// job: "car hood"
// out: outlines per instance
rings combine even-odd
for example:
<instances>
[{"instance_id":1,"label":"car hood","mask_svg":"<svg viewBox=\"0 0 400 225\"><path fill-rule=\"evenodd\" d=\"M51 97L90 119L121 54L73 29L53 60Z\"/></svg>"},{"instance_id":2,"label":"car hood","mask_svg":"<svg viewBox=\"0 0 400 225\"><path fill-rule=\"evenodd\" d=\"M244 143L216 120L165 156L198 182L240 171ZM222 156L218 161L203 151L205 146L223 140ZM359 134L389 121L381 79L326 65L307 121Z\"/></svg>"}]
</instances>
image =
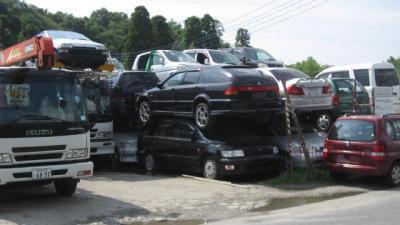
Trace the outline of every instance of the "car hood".
<instances>
[{"instance_id":1,"label":"car hood","mask_svg":"<svg viewBox=\"0 0 400 225\"><path fill-rule=\"evenodd\" d=\"M92 48L99 47L104 47L104 45L99 43L88 40L72 39L53 39L53 45L56 49L57 48L61 47L62 44L72 44L72 46L77 47L94 47Z\"/></svg>"}]
</instances>

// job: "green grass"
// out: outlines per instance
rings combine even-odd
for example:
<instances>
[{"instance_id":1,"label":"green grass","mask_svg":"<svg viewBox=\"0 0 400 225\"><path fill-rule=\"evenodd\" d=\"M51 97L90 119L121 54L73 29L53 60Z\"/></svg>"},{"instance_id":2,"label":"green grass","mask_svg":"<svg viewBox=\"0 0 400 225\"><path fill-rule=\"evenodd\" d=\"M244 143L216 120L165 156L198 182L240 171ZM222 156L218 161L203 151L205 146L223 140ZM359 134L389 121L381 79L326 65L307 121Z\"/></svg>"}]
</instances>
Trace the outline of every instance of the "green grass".
<instances>
[{"instance_id":1,"label":"green grass","mask_svg":"<svg viewBox=\"0 0 400 225\"><path fill-rule=\"evenodd\" d=\"M308 180L306 171L303 169L297 169L292 173L288 171L282 173L277 177L271 179L267 181L262 183L262 184L271 185L287 185L306 184L321 183L330 182L331 180L329 173L327 170L318 169L314 169L314 174L313 179L309 179Z\"/></svg>"}]
</instances>

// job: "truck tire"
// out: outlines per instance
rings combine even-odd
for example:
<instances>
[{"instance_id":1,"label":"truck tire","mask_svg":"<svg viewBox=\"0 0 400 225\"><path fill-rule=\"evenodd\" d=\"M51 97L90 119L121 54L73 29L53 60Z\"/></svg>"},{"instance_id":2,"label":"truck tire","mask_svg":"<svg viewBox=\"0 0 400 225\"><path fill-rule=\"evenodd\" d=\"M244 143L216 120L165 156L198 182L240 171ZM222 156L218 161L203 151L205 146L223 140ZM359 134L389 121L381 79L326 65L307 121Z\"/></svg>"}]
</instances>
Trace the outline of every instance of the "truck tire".
<instances>
[{"instance_id":1,"label":"truck tire","mask_svg":"<svg viewBox=\"0 0 400 225\"><path fill-rule=\"evenodd\" d=\"M76 190L77 186L77 183L80 181L73 179L59 179L61 180L56 180L54 181L54 185L58 195L63 196L70 196L74 194Z\"/></svg>"}]
</instances>

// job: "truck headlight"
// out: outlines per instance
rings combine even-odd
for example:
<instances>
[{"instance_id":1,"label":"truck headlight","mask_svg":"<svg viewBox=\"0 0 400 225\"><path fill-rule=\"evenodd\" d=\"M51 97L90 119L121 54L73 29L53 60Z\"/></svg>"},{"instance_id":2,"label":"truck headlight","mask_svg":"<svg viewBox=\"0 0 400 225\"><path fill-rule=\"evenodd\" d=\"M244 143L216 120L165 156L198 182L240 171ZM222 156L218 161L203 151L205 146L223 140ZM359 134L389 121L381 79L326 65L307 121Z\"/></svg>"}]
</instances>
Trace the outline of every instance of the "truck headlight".
<instances>
[{"instance_id":1,"label":"truck headlight","mask_svg":"<svg viewBox=\"0 0 400 225\"><path fill-rule=\"evenodd\" d=\"M243 150L231 150L229 151L221 151L222 158L223 157L227 158L238 157L244 157L244 153Z\"/></svg>"},{"instance_id":2,"label":"truck headlight","mask_svg":"<svg viewBox=\"0 0 400 225\"><path fill-rule=\"evenodd\" d=\"M101 45L95 47L97 48L95 49L100 50L106 50L105 46Z\"/></svg>"},{"instance_id":3,"label":"truck headlight","mask_svg":"<svg viewBox=\"0 0 400 225\"><path fill-rule=\"evenodd\" d=\"M96 138L104 139L108 139L112 138L112 132L98 132L96 136Z\"/></svg>"},{"instance_id":4,"label":"truck headlight","mask_svg":"<svg viewBox=\"0 0 400 225\"><path fill-rule=\"evenodd\" d=\"M7 153L2 153L4 154L0 154L0 164L3 163L10 163L12 162L11 155Z\"/></svg>"},{"instance_id":5,"label":"truck headlight","mask_svg":"<svg viewBox=\"0 0 400 225\"><path fill-rule=\"evenodd\" d=\"M63 48L73 48L73 44L69 43L63 43L63 45L62 43L60 47Z\"/></svg>"},{"instance_id":6,"label":"truck headlight","mask_svg":"<svg viewBox=\"0 0 400 225\"><path fill-rule=\"evenodd\" d=\"M89 156L89 152L87 148L82 148L84 149L71 149L67 150L66 155L65 153L65 158L68 159L86 158Z\"/></svg>"}]
</instances>

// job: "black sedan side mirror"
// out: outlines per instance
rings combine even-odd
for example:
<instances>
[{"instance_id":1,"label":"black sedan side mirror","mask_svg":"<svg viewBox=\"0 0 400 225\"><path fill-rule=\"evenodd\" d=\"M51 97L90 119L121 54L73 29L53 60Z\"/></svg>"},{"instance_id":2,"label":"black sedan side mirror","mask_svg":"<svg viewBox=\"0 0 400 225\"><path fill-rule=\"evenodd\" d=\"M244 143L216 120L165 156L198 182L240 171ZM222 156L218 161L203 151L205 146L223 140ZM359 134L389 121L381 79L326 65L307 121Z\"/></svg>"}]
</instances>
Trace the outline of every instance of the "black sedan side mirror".
<instances>
[{"instance_id":1,"label":"black sedan side mirror","mask_svg":"<svg viewBox=\"0 0 400 225\"><path fill-rule=\"evenodd\" d=\"M163 84L162 83L158 83L156 86L157 88L162 89L163 88Z\"/></svg>"}]
</instances>

